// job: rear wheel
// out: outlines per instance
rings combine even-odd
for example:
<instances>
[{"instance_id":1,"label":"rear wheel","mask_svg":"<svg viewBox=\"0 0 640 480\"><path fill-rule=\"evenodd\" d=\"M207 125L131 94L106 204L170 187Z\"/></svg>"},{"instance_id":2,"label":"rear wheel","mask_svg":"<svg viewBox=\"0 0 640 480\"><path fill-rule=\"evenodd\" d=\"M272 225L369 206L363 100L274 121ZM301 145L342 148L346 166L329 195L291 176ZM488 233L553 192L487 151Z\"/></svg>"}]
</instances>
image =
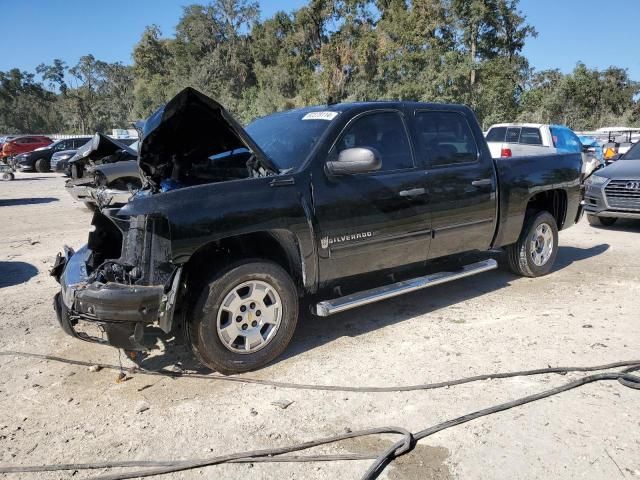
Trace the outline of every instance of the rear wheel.
<instances>
[{"instance_id":1,"label":"rear wheel","mask_svg":"<svg viewBox=\"0 0 640 480\"><path fill-rule=\"evenodd\" d=\"M0 178L4 181L9 181L14 180L15 177L13 173L9 172L4 172L6 173L2 173L2 175Z\"/></svg>"},{"instance_id":2,"label":"rear wheel","mask_svg":"<svg viewBox=\"0 0 640 480\"><path fill-rule=\"evenodd\" d=\"M35 170L40 173L45 173L50 171L50 164L48 160L44 159L40 159L35 162Z\"/></svg>"},{"instance_id":3,"label":"rear wheel","mask_svg":"<svg viewBox=\"0 0 640 480\"><path fill-rule=\"evenodd\" d=\"M548 274L553 266L558 251L558 231L555 219L549 212L544 211L533 215L526 220L524 227L517 242L506 248L510 269L516 274L529 277L538 277Z\"/></svg>"},{"instance_id":4,"label":"rear wheel","mask_svg":"<svg viewBox=\"0 0 640 480\"><path fill-rule=\"evenodd\" d=\"M611 226L616 223L617 219L618 218L610 217L601 217L593 215L587 215L588 222L592 225L595 226Z\"/></svg>"},{"instance_id":5,"label":"rear wheel","mask_svg":"<svg viewBox=\"0 0 640 480\"><path fill-rule=\"evenodd\" d=\"M293 336L299 311L296 287L287 272L275 263L257 260L247 260L232 265L212 276L204 286L192 310L186 331L194 353L203 364L223 374L239 373L259 368L271 361L283 352Z\"/></svg>"}]
</instances>

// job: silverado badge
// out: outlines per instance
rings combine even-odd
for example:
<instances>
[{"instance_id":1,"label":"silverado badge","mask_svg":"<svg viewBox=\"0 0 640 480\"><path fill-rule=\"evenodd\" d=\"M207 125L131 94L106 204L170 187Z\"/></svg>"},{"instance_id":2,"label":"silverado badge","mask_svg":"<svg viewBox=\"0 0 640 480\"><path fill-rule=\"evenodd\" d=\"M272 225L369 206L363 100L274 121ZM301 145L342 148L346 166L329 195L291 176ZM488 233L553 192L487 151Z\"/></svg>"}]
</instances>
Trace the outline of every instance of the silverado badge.
<instances>
[{"instance_id":1,"label":"silverado badge","mask_svg":"<svg viewBox=\"0 0 640 480\"><path fill-rule=\"evenodd\" d=\"M350 234L337 236L333 237L325 236L321 238L321 248L325 249L329 247L330 245L347 241L363 239L369 238L373 236L373 232L359 232L361 233Z\"/></svg>"}]
</instances>

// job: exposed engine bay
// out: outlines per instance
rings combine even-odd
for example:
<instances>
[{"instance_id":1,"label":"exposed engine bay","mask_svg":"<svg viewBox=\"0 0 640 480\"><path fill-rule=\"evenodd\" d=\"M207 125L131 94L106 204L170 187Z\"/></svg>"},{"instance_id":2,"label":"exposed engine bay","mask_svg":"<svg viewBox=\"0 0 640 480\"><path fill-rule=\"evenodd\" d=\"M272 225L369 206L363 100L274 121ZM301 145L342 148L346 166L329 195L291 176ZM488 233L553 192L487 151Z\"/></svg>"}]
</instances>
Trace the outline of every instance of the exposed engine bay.
<instances>
[{"instance_id":1,"label":"exposed engine bay","mask_svg":"<svg viewBox=\"0 0 640 480\"><path fill-rule=\"evenodd\" d=\"M257 155L258 148L235 121L218 103L193 89L187 88L149 117L144 123L138 163L146 181L146 187L154 193L167 191L196 185L240 179L266 176L278 172L275 168L265 162L262 155Z\"/></svg>"}]
</instances>

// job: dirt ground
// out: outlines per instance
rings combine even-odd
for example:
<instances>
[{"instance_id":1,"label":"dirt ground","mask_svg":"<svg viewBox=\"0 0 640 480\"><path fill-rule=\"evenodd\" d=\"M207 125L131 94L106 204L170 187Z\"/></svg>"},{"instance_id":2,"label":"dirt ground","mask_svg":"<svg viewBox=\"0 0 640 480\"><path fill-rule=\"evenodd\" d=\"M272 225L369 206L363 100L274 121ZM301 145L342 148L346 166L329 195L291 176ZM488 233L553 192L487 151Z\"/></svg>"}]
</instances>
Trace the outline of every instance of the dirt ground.
<instances>
[{"instance_id":1,"label":"dirt ground","mask_svg":"<svg viewBox=\"0 0 640 480\"><path fill-rule=\"evenodd\" d=\"M593 228L585 221L562 233L555 272L541 279L526 279L498 270L324 319L305 314L286 354L274 364L246 376L287 382L360 386L402 385L446 380L477 374L556 366L583 366L640 358L640 222L621 222L610 228ZM129 374L129 380L116 384L116 372L23 356L0 356L0 465L84 462L100 460L201 458L226 453L286 445L352 430L380 426L399 426L414 431L469 412L557 386L581 375L549 375L490 381L430 391L403 393L350 393L292 390L249 384ZM393 463L381 477L393 479L441 479L640 478L640 393L613 382L602 382L444 431L420 443L415 451ZM64 178L54 174L18 174L15 182L0 182L0 350L38 353L98 363L118 364L118 350L71 339L57 326L51 299L59 287L47 271L64 243L77 248L86 241L91 214L63 191ZM354 479L366 471L370 461L345 461L333 463L223 465L169 475L161 478L239 478ZM169 341L166 351L157 352L144 363L147 368L194 368L195 362L184 347ZM344 442L315 452L338 453L379 451L398 437L382 436ZM69 478L73 472L42 474L7 474L4 478ZM106 471L78 472L73 478L90 477ZM280 400L293 402L285 409L271 403Z\"/></svg>"}]
</instances>

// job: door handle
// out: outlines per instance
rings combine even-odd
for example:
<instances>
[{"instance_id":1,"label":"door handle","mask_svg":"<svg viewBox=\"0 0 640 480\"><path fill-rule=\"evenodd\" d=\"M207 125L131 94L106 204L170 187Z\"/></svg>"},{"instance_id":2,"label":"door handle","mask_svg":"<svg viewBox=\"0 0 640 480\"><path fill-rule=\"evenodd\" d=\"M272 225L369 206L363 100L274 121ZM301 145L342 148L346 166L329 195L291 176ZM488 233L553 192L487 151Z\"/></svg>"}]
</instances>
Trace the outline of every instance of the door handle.
<instances>
[{"instance_id":1,"label":"door handle","mask_svg":"<svg viewBox=\"0 0 640 480\"><path fill-rule=\"evenodd\" d=\"M424 188L413 188L415 189L403 190L398 193L402 197L412 197L426 194L426 189Z\"/></svg>"},{"instance_id":2,"label":"door handle","mask_svg":"<svg viewBox=\"0 0 640 480\"><path fill-rule=\"evenodd\" d=\"M479 186L483 186L492 185L493 183L492 179L488 178L489 179L484 179L476 180L471 182L471 185L474 186L478 187Z\"/></svg>"}]
</instances>

